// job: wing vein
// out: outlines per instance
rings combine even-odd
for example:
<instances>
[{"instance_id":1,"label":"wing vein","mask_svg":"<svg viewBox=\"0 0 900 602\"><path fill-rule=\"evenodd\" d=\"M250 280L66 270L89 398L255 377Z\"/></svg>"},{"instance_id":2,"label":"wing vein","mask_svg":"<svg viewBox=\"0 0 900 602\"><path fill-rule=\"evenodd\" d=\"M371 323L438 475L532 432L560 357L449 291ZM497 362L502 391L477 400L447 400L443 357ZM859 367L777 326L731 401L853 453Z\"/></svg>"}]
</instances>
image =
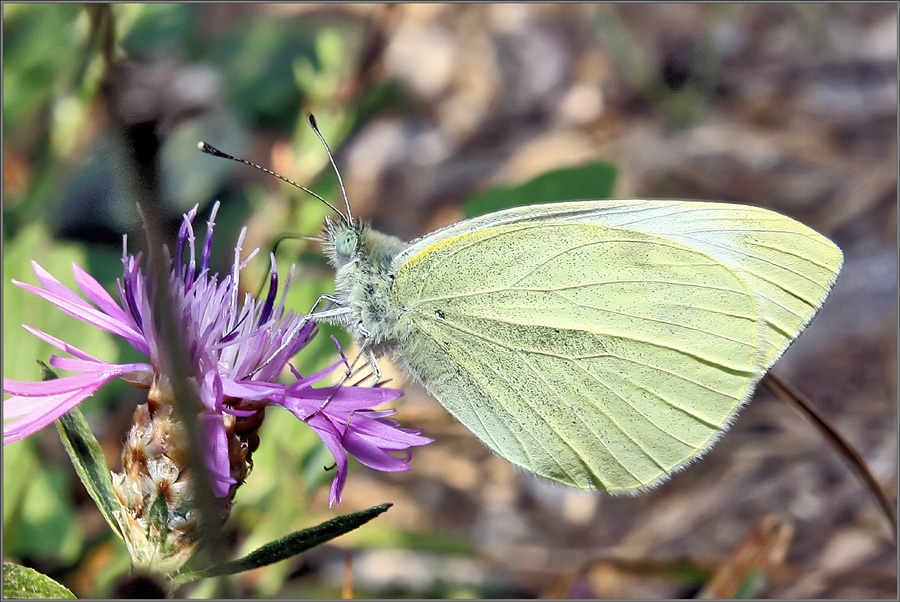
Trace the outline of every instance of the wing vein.
<instances>
[{"instance_id":1,"label":"wing vein","mask_svg":"<svg viewBox=\"0 0 900 602\"><path fill-rule=\"evenodd\" d=\"M603 441L597 432L587 424L579 414L572 412L571 414L588 430L607 451L612 458L632 477L638 482L642 484L642 480L629 469ZM527 357L523 357L523 352L519 350L512 350L522 359L525 364L547 387L562 403L566 403L559 394L553 387L544 377L539 370L528 361ZM578 449L570 443L568 439L564 437L557 431L557 435L567 443L569 448L576 454L582 463L602 484L603 482ZM612 417L601 409L598 408L618 429L626 437L631 439L630 435L624 431ZM532 411L536 412L532 406L528 404Z\"/></svg>"},{"instance_id":2,"label":"wing vein","mask_svg":"<svg viewBox=\"0 0 900 602\"><path fill-rule=\"evenodd\" d=\"M692 282L683 282L668 280L658 280L647 278L639 279L624 279L604 281L597 281L586 283L556 287L503 287L465 292L457 292L450 295L429 297L417 299L417 303L426 303L451 300L472 297L485 294L509 292L513 291L532 292L551 292L575 289L590 286L599 286L609 284L634 284L657 283L703 289L711 291L745 294L745 292L730 288Z\"/></svg>"},{"instance_id":3,"label":"wing vein","mask_svg":"<svg viewBox=\"0 0 900 602\"><path fill-rule=\"evenodd\" d=\"M543 449L546 454L569 478L573 483L577 483L578 481L567 468L560 463L554 454L545 447L540 438L528 429L523 422L516 417L516 420L523 429L527 431L538 445ZM536 414L549 424L549 422L535 410L509 380L503 376L503 372L488 365L488 368L496 375L500 377L509 385L508 389L515 392L522 403L528 407ZM569 443L570 449L573 449L581 462L589 472L598 477L598 481L603 482L588 463L584 457ZM513 416L515 415L507 410L505 414ZM561 439L565 439L557 432Z\"/></svg>"},{"instance_id":4,"label":"wing vein","mask_svg":"<svg viewBox=\"0 0 900 602\"><path fill-rule=\"evenodd\" d=\"M554 291L554 293L579 307L623 316L677 327L718 337L743 346L754 348L757 347L740 340L707 330L694 326L673 321L634 314L626 312L583 303L569 297L561 293ZM752 317L744 316L744 318L752 320Z\"/></svg>"},{"instance_id":5,"label":"wing vein","mask_svg":"<svg viewBox=\"0 0 900 602\"><path fill-rule=\"evenodd\" d=\"M686 445L695 449L703 449L679 438L661 427L657 424L645 413L641 411L636 407L625 397L621 395L612 387L603 382L579 361L574 361L579 368L595 379L599 383L615 394L618 398L631 407L634 411L642 416L649 422L659 430L674 439ZM630 384L650 394L658 399L664 404L692 418L713 429L718 430L719 427L705 419L694 414L659 394L632 380L626 377L622 377Z\"/></svg>"},{"instance_id":6,"label":"wing vein","mask_svg":"<svg viewBox=\"0 0 900 602\"><path fill-rule=\"evenodd\" d=\"M697 240L709 245L750 258L754 259L785 270L807 281L821 289L821 285L813 279L806 275L796 270L772 260L767 259L759 255L733 247L698 238ZM754 276L779 288L791 296L808 305L815 308L815 304L788 289L782 284L764 276L758 272L750 269L746 266L740 265L741 269Z\"/></svg>"},{"instance_id":7,"label":"wing vein","mask_svg":"<svg viewBox=\"0 0 900 602\"><path fill-rule=\"evenodd\" d=\"M489 343L510 351L520 351L537 355L543 355L566 360L579 359L588 359L609 356L670 375L718 394L724 393L697 381L653 365L609 352L577 356L573 358L558 354L535 349L527 349L508 345L502 342L488 337L454 323L447 320L443 322L450 327L474 337L479 338ZM706 364L712 364L730 372L734 370L721 364L700 357L677 348L658 344L641 339L631 338L627 340L656 346L676 352ZM427 313L416 310L414 311L427 320L433 319ZM743 371L737 371L743 375L749 377L756 376L755 372L747 373ZM598 334L592 331L584 331L593 334ZM513 322L504 323L519 325Z\"/></svg>"},{"instance_id":8,"label":"wing vein","mask_svg":"<svg viewBox=\"0 0 900 602\"><path fill-rule=\"evenodd\" d=\"M557 457L546 448L540 438L535 435L514 413L509 410L502 400L491 397L491 399L503 408L505 415L514 418L523 431L527 432L537 445L544 450L546 457L551 459L570 479L574 483L578 481L567 468L558 461ZM514 392L525 406L531 407L521 394L512 384L502 371L495 369L489 362L483 365L484 367L509 385L508 390ZM495 449L503 449L494 438L490 430L473 406L469 404L469 414L475 416L481 424L483 430L491 440ZM536 464L523 441L519 437L517 431L511 431L525 456L527 456L532 465ZM439 344L434 337L425 327L419 330L424 333L440 348ZM593 473L592 469L581 459L588 470ZM432 320L422 320L426 322L437 323ZM452 327L449 323L445 325ZM462 366L458 361L456 364Z\"/></svg>"}]
</instances>

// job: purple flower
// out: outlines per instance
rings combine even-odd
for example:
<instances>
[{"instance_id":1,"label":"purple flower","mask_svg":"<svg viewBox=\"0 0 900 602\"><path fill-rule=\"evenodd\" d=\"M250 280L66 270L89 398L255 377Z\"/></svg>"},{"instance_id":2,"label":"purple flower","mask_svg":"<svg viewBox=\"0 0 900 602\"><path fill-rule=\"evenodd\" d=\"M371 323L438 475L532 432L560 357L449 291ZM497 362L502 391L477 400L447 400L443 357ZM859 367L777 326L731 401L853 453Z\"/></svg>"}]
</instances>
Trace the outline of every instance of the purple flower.
<instances>
[{"instance_id":1,"label":"purple flower","mask_svg":"<svg viewBox=\"0 0 900 602\"><path fill-rule=\"evenodd\" d=\"M273 265L267 298L259 300L239 291L239 274L257 250L241 261L240 255L246 229L240 235L231 272L223 277L209 271L213 228L218 202L212 211L198 267L192 223L197 213L196 205L185 217L178 236L169 282L176 319L180 319L193 377L203 408L200 418L203 452L211 474L213 493L226 498L238 484L231 466L236 423L251 418L272 404L284 407L316 430L336 460L337 471L331 487L330 504L340 503L350 453L368 467L391 472L409 470L409 448L431 442L417 431L401 428L389 417L394 410L372 410L374 406L398 398L403 392L382 387L332 386L318 388L311 386L347 363L343 360L318 373L303 377L287 362L316 335L315 324L275 303L279 275ZM34 269L41 287L13 281L74 317L119 336L149 358L149 363L114 364L92 357L76 347L27 325L25 329L73 357L50 356L52 367L78 373L43 382L26 382L4 379L3 390L13 396L4 402L4 444L19 440L47 426L114 378L157 391L169 390L169 376L160 372L163 353L140 258L129 254L123 249L124 276L118 282L118 302L82 268L73 264L74 277L84 297L59 282L35 262ZM287 385L276 381L285 366L289 366L295 381ZM286 294L293 275L293 265L284 286ZM390 454L405 451L405 458Z\"/></svg>"}]
</instances>

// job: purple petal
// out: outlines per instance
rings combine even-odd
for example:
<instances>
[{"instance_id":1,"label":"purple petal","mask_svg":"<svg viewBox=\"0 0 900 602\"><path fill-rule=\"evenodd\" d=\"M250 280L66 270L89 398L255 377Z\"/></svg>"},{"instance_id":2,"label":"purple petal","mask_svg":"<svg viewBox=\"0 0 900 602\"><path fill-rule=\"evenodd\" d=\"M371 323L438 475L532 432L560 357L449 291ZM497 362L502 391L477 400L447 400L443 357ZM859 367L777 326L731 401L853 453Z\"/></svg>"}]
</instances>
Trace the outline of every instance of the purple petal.
<instances>
[{"instance_id":1,"label":"purple petal","mask_svg":"<svg viewBox=\"0 0 900 602\"><path fill-rule=\"evenodd\" d=\"M101 385L118 376L134 372L152 371L152 367L148 364L123 364L119 365L102 363L102 367L80 374L43 381L27 382L8 379L3 379L3 389L6 393L23 397L46 397L74 391L84 387L92 387L94 391ZM8 399L4 406L5 412L9 412ZM99 381L100 385L93 386ZM5 413L6 418L10 415Z\"/></svg>"},{"instance_id":2,"label":"purple petal","mask_svg":"<svg viewBox=\"0 0 900 602\"><path fill-rule=\"evenodd\" d=\"M226 406L227 405L222 405L221 411L225 413L240 417L249 417L255 415L259 410L243 410Z\"/></svg>"},{"instance_id":3,"label":"purple petal","mask_svg":"<svg viewBox=\"0 0 900 602\"><path fill-rule=\"evenodd\" d=\"M220 206L220 202L216 201L213 206L207 224L207 231L204 242L201 261L201 272L205 272L208 268L211 254L212 242L215 220ZM190 219L193 220L193 215Z\"/></svg>"},{"instance_id":4,"label":"purple petal","mask_svg":"<svg viewBox=\"0 0 900 602\"><path fill-rule=\"evenodd\" d=\"M82 372L104 372L112 370L118 375L134 372L145 372L153 374L153 369L152 365L145 363L119 364L114 364L93 359L87 360L72 358L67 358L53 355L49 364L54 367L62 370Z\"/></svg>"},{"instance_id":5,"label":"purple petal","mask_svg":"<svg viewBox=\"0 0 900 602\"><path fill-rule=\"evenodd\" d=\"M343 386L335 393L334 387L321 388L304 387L297 391L292 384L287 388L288 402L295 407L315 410L330 396L332 396L327 405L334 412L348 413L355 410L367 409L398 398L403 395L402 391L386 388L376 388Z\"/></svg>"},{"instance_id":6,"label":"purple petal","mask_svg":"<svg viewBox=\"0 0 900 602\"><path fill-rule=\"evenodd\" d=\"M115 301L98 281L91 276L82 268L73 262L72 266L73 274L76 282L86 297L92 301L104 312L114 318L124 323L129 323L129 316Z\"/></svg>"},{"instance_id":7,"label":"purple petal","mask_svg":"<svg viewBox=\"0 0 900 602\"><path fill-rule=\"evenodd\" d=\"M23 324L23 327L31 333L52 345L75 356L86 360L99 362L100 361L70 344L30 326Z\"/></svg>"},{"instance_id":8,"label":"purple petal","mask_svg":"<svg viewBox=\"0 0 900 602\"><path fill-rule=\"evenodd\" d=\"M332 484L329 507L340 502L348 467L347 455L342 442L342 434L339 428L333 422L319 413L307 422L317 433L331 453L337 466L337 473ZM293 410L289 410L302 420L303 416L298 414Z\"/></svg>"},{"instance_id":9,"label":"purple petal","mask_svg":"<svg viewBox=\"0 0 900 602\"><path fill-rule=\"evenodd\" d=\"M269 383L254 381L234 381L227 378L223 380L223 391L226 396L237 398L251 400L261 400L269 398L276 394L281 394L284 390L284 386L277 383Z\"/></svg>"},{"instance_id":10,"label":"purple petal","mask_svg":"<svg viewBox=\"0 0 900 602\"><path fill-rule=\"evenodd\" d=\"M221 415L213 414L206 414L201 417L201 437L203 441L204 459L210 473L212 492L218 497L226 497L232 485L238 482L231 477L227 435L224 423Z\"/></svg>"},{"instance_id":11,"label":"purple petal","mask_svg":"<svg viewBox=\"0 0 900 602\"><path fill-rule=\"evenodd\" d=\"M418 430L400 428L387 421L379 420L372 420L357 414L350 421L349 430L356 435L385 449L400 450L413 446L425 445L432 442L430 438L422 436Z\"/></svg>"},{"instance_id":12,"label":"purple petal","mask_svg":"<svg viewBox=\"0 0 900 602\"><path fill-rule=\"evenodd\" d=\"M382 449L361 440L350 433L344 440L344 445L348 453L354 457L361 463L370 468L386 472L400 472L410 470L409 457L402 459L395 458Z\"/></svg>"},{"instance_id":13,"label":"purple petal","mask_svg":"<svg viewBox=\"0 0 900 602\"><path fill-rule=\"evenodd\" d=\"M190 289L194 278L194 268L195 264L192 223L197 213L199 205L195 205L188 213L183 215L183 220L176 241L176 251L174 256L174 260L176 265L175 269L184 281L187 289ZM183 266L185 243L190 241L191 256L188 269Z\"/></svg>"},{"instance_id":14,"label":"purple petal","mask_svg":"<svg viewBox=\"0 0 900 602\"><path fill-rule=\"evenodd\" d=\"M44 289L54 294L76 303L87 305L76 293L64 285L36 262L32 261L31 263L38 280Z\"/></svg>"},{"instance_id":15,"label":"purple petal","mask_svg":"<svg viewBox=\"0 0 900 602\"><path fill-rule=\"evenodd\" d=\"M104 330L133 342L143 341L143 335L133 329L131 325L115 319L89 306L84 302L79 303L69 298L28 284L13 280L14 284L37 295L53 304L66 313L81 320L92 324Z\"/></svg>"},{"instance_id":16,"label":"purple petal","mask_svg":"<svg viewBox=\"0 0 900 602\"><path fill-rule=\"evenodd\" d=\"M3 389L5 393L14 395L24 398L40 398L69 393L85 387L89 387L103 377L99 374L93 372L89 373L70 376L45 381L27 382L8 379L3 380ZM6 417L10 416L7 400L4 404Z\"/></svg>"},{"instance_id":17,"label":"purple petal","mask_svg":"<svg viewBox=\"0 0 900 602\"><path fill-rule=\"evenodd\" d=\"M350 364L339 341L335 335L331 335L331 339L337 348L339 354L343 362L348 369L350 368Z\"/></svg>"},{"instance_id":18,"label":"purple petal","mask_svg":"<svg viewBox=\"0 0 900 602\"><path fill-rule=\"evenodd\" d=\"M16 396L11 397L4 401L4 419L11 420L26 417L24 423L30 422L36 417L53 411L54 407L69 398L69 396L82 390L82 386L70 391L65 391L52 395L37 397ZM11 421L9 424L15 426L19 426L19 424L14 425Z\"/></svg>"},{"instance_id":19,"label":"purple petal","mask_svg":"<svg viewBox=\"0 0 900 602\"><path fill-rule=\"evenodd\" d=\"M202 380L202 385L199 389L199 397L204 406L211 412L215 413L221 411L224 396L223 383L220 375L214 371L209 371L204 376Z\"/></svg>"},{"instance_id":20,"label":"purple petal","mask_svg":"<svg viewBox=\"0 0 900 602\"><path fill-rule=\"evenodd\" d=\"M147 314L143 310L145 305L141 296L143 291L143 280L137 266L134 258L128 257L125 263L125 272L121 281L120 294L123 303L129 310L132 320L141 331L152 332L152 329L147 327L144 323L143 316Z\"/></svg>"},{"instance_id":21,"label":"purple petal","mask_svg":"<svg viewBox=\"0 0 900 602\"><path fill-rule=\"evenodd\" d=\"M272 313L277 292L278 278L275 256L273 252L270 256L271 269L270 267L270 279L269 290L261 311L259 319L259 324L265 324L269 319Z\"/></svg>"},{"instance_id":22,"label":"purple petal","mask_svg":"<svg viewBox=\"0 0 900 602\"><path fill-rule=\"evenodd\" d=\"M107 382L119 375L114 372L94 373L94 379L72 390L37 398L18 396L12 397L6 400L3 405L5 417L13 416L18 418L10 423L4 424L4 445L21 439L45 427L80 403ZM57 383L63 379L55 379L37 384ZM4 390L9 381L4 380Z\"/></svg>"},{"instance_id":23,"label":"purple petal","mask_svg":"<svg viewBox=\"0 0 900 602\"><path fill-rule=\"evenodd\" d=\"M326 368L318 372L312 374L304 378L300 377L298 373L294 372L298 379L297 382L291 384L290 388L296 391L309 387L314 383L319 381L335 371L335 369L344 362L339 361Z\"/></svg>"},{"instance_id":24,"label":"purple petal","mask_svg":"<svg viewBox=\"0 0 900 602\"><path fill-rule=\"evenodd\" d=\"M309 423L314 428L333 456L336 466L336 474L332 482L329 500L329 507L342 502L342 494L345 484L348 471L348 460L347 455L344 449L340 435L335 429L333 425L326 419L318 417Z\"/></svg>"}]
</instances>

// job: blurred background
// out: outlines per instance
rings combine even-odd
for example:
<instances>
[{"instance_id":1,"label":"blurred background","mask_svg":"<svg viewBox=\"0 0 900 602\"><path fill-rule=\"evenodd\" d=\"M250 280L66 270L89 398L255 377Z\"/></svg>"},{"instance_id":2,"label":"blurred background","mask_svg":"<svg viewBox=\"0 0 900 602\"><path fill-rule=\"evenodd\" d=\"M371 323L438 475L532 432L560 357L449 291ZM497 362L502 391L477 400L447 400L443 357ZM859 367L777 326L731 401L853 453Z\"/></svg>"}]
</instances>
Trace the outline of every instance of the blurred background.
<instances>
[{"instance_id":1,"label":"blurred background","mask_svg":"<svg viewBox=\"0 0 900 602\"><path fill-rule=\"evenodd\" d=\"M32 258L69 285L73 260L110 287L121 272L121 235L127 232L134 251L141 236L136 201L170 228L196 203L203 219L218 198L217 268L226 269L240 226L250 226L245 251L258 246L267 253L281 234L317 235L327 211L320 203L260 172L197 152L198 139L264 165L340 203L326 155L305 121L312 111L340 166L354 212L384 231L408 239L513 200L521 204L572 198L670 198L732 201L768 207L800 220L833 239L846 254L842 273L822 312L774 369L808 396L862 454L896 503L897 471L897 6L892 4L436 5L193 4L49 5L5 4L3 8L3 376L33 381L50 348L20 329L29 323L112 362L135 356L125 346L10 285L11 278L33 283ZM227 532L236 557L289 532L380 503L393 502L392 509L361 529L299 557L231 579L228 594L243 597L664 597L897 598L897 552L890 527L870 495L831 447L800 415L762 390L708 456L649 493L634 497L572 491L528 476L490 453L416 385L408 384L398 418L436 440L414 454L411 472L385 475L353 464L341 507L327 508L330 457L312 431L286 414L268 413L252 473L236 497ZM81 596L107 597L129 559L77 479L53 428L3 449L3 557L45 571ZM82 405L114 470L120 465L121 442L142 392L112 384ZM289 239L278 247L279 266L302 266L288 303L303 312L334 282L316 243ZM333 362L333 346L324 335L299 359L301 372ZM262 259L244 272L250 291L267 271ZM206 582L181 592L196 598L216 593Z\"/></svg>"}]
</instances>

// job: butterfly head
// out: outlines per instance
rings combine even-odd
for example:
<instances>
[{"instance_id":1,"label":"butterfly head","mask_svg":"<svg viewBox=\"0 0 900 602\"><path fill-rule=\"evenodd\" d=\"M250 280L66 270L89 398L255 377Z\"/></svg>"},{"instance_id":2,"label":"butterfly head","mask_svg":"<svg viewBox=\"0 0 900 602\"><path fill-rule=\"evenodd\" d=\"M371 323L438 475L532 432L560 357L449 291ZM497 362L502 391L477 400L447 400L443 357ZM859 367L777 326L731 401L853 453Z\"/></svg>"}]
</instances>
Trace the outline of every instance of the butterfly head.
<instances>
[{"instance_id":1,"label":"butterfly head","mask_svg":"<svg viewBox=\"0 0 900 602\"><path fill-rule=\"evenodd\" d=\"M386 275L390 272L392 260L409 244L399 239L375 230L368 222L355 219L349 220L341 216L335 219L326 218L326 226L323 238L324 253L336 270L340 271L346 266L351 266L350 270L357 268L368 273Z\"/></svg>"},{"instance_id":2,"label":"butterfly head","mask_svg":"<svg viewBox=\"0 0 900 602\"><path fill-rule=\"evenodd\" d=\"M326 218L326 226L324 234L324 251L330 262L338 270L359 257L365 226L362 222L348 219L342 215L336 219Z\"/></svg>"}]
</instances>

